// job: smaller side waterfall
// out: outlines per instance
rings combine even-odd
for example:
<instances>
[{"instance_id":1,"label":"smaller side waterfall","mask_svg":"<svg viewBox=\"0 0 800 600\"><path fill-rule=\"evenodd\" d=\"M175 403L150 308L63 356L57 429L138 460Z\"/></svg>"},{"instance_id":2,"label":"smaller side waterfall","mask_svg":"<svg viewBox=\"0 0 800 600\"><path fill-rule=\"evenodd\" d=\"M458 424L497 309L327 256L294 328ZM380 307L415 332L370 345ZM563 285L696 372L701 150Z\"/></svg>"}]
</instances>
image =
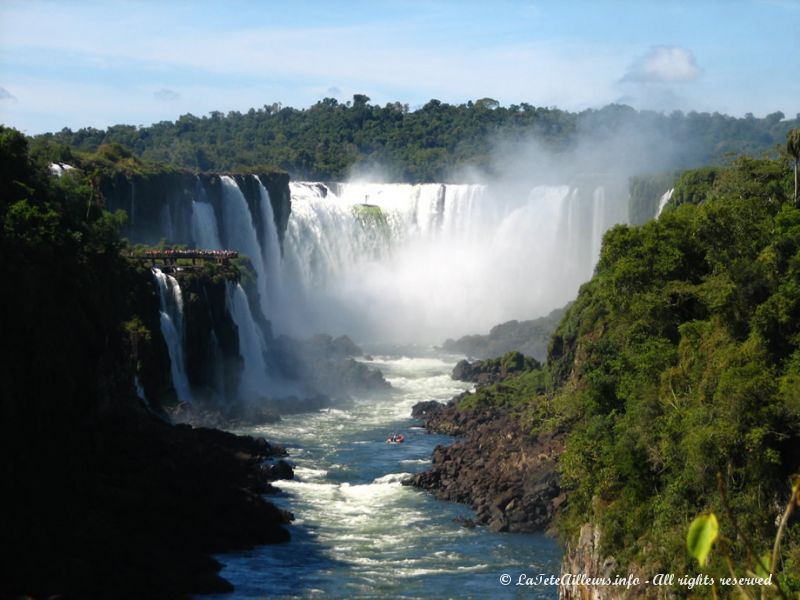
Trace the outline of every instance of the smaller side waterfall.
<instances>
[{"instance_id":1,"label":"smaller side waterfall","mask_svg":"<svg viewBox=\"0 0 800 600\"><path fill-rule=\"evenodd\" d=\"M655 217L656 218L660 217L661 214L666 205L670 200L674 192L674 188L671 189L664 193L660 198Z\"/></svg>"},{"instance_id":2,"label":"smaller side waterfall","mask_svg":"<svg viewBox=\"0 0 800 600\"><path fill-rule=\"evenodd\" d=\"M266 299L269 303L269 315L272 315L280 293L279 287L280 279L279 274L281 266L281 249L278 231L275 223L274 216L269 194L266 188L258 177L254 176L258 184L259 196L259 210L263 225L264 241L262 249L262 257L264 266L266 270L266 291L268 298Z\"/></svg>"},{"instance_id":3,"label":"smaller side waterfall","mask_svg":"<svg viewBox=\"0 0 800 600\"><path fill-rule=\"evenodd\" d=\"M145 392L138 375L134 375L134 386L138 397L147 405L149 404L146 398Z\"/></svg>"},{"instance_id":4,"label":"smaller side waterfall","mask_svg":"<svg viewBox=\"0 0 800 600\"><path fill-rule=\"evenodd\" d=\"M267 277L263 254L259 244L255 226L244 195L234 179L229 176L221 176L224 223L224 232L223 241L228 248L238 250L249 258L256 273L256 282L261 304L260 309L264 316L268 316L268 297L266 281Z\"/></svg>"},{"instance_id":5,"label":"smaller side waterfall","mask_svg":"<svg viewBox=\"0 0 800 600\"><path fill-rule=\"evenodd\" d=\"M168 349L171 365L171 372L172 380L179 402L192 402L191 390L186 373L183 349L183 301L181 289L176 279L169 275L165 274L159 269L154 267L152 271L159 289L160 299L160 321L162 334Z\"/></svg>"},{"instance_id":6,"label":"smaller side waterfall","mask_svg":"<svg viewBox=\"0 0 800 600\"><path fill-rule=\"evenodd\" d=\"M214 212L213 206L209 203L198 201L193 201L191 223L192 236L195 247L210 250L219 250L223 249L218 233L217 221Z\"/></svg>"},{"instance_id":7,"label":"smaller side waterfall","mask_svg":"<svg viewBox=\"0 0 800 600\"><path fill-rule=\"evenodd\" d=\"M255 399L266 394L267 380L265 356L267 348L260 328L255 322L245 292L239 283L227 282L227 300L229 312L238 329L239 341L239 350L244 362L239 391L239 396L245 400Z\"/></svg>"}]
</instances>

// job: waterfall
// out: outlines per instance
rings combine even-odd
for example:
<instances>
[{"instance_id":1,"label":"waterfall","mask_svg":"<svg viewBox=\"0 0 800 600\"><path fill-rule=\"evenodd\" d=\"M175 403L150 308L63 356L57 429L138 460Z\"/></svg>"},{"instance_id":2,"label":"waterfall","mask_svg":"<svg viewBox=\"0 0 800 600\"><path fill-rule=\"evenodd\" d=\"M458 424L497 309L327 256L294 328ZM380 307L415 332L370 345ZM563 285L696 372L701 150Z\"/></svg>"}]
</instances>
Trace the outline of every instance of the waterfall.
<instances>
[{"instance_id":1,"label":"waterfall","mask_svg":"<svg viewBox=\"0 0 800 600\"><path fill-rule=\"evenodd\" d=\"M604 233L622 211L608 198L604 187L558 186L537 186L524 193L484 185L402 184L374 184L354 183L330 185L310 182L291 182L292 208L284 241L284 253L280 272L284 310L271 313L276 329L297 335L319 332L348 333L362 339L434 341L490 327L502 321L540 316L572 299L581 283L590 279Z\"/></svg>"},{"instance_id":2,"label":"waterfall","mask_svg":"<svg viewBox=\"0 0 800 600\"><path fill-rule=\"evenodd\" d=\"M276 225L268 191L257 176L254 176L258 184L259 198L259 208L261 220L263 224L263 244L261 256L266 274L265 281L267 298L265 300L268 304L266 311L268 318L272 311L272 307L279 303L281 281L279 276L281 261L281 250L278 231Z\"/></svg>"},{"instance_id":3,"label":"waterfall","mask_svg":"<svg viewBox=\"0 0 800 600\"><path fill-rule=\"evenodd\" d=\"M231 176L220 176L218 187L198 176L186 210L162 206L156 230L145 232L151 238L169 237L178 230L197 247L236 250L250 258L258 300L249 304L250 319L242 312L236 316L243 344L240 350L252 374L260 370L256 348L265 341L261 318L271 321L274 331L300 337L317 333L346 334L362 340L435 342L480 330L508 320L535 318L573 299L580 285L591 277L605 229L625 219L624 197L605 184L540 185L527 188L521 185L336 183L290 182L292 206L281 246L269 194L259 178L250 175L244 188ZM229 292L230 309L245 310L238 293ZM248 374L250 394L263 382ZM244 330L253 327L255 337L248 340Z\"/></svg>"},{"instance_id":4,"label":"waterfall","mask_svg":"<svg viewBox=\"0 0 800 600\"><path fill-rule=\"evenodd\" d=\"M256 280L260 303L260 309L263 315L268 318L268 310L267 275L262 249L259 244L254 222L244 195L234 179L229 176L221 176L222 189L223 231L221 237L227 249L236 250L246 255L250 260L256 275Z\"/></svg>"},{"instance_id":5,"label":"waterfall","mask_svg":"<svg viewBox=\"0 0 800 600\"><path fill-rule=\"evenodd\" d=\"M658 218L661 214L666 205L670 200L674 192L674 188L672 188L664 193L660 198L656 213L655 218Z\"/></svg>"},{"instance_id":6,"label":"waterfall","mask_svg":"<svg viewBox=\"0 0 800 600\"><path fill-rule=\"evenodd\" d=\"M176 239L175 234L175 230L169 204L164 204L161 208L160 215L159 213L160 228L164 235L163 236L168 242L175 243Z\"/></svg>"},{"instance_id":7,"label":"waterfall","mask_svg":"<svg viewBox=\"0 0 800 600\"><path fill-rule=\"evenodd\" d=\"M239 350L244 362L239 391L239 396L246 400L252 400L264 395L267 387L267 379L265 357L267 346L260 329L255 322L245 293L240 284L228 281L226 285L227 291L227 308L238 330L239 338Z\"/></svg>"},{"instance_id":8,"label":"waterfall","mask_svg":"<svg viewBox=\"0 0 800 600\"><path fill-rule=\"evenodd\" d=\"M134 385L137 395L137 397L145 403L145 405L149 405L148 401L147 401L144 389L139 379L138 375L134 375Z\"/></svg>"},{"instance_id":9,"label":"waterfall","mask_svg":"<svg viewBox=\"0 0 800 600\"><path fill-rule=\"evenodd\" d=\"M49 163L48 167L50 174L57 177L61 177L65 172L74 168L73 166L67 164L61 163Z\"/></svg>"},{"instance_id":10,"label":"waterfall","mask_svg":"<svg viewBox=\"0 0 800 600\"><path fill-rule=\"evenodd\" d=\"M191 229L193 242L197 248L217 250L223 249L219 236L217 222L212 204L201 201L192 201L192 206Z\"/></svg>"},{"instance_id":11,"label":"waterfall","mask_svg":"<svg viewBox=\"0 0 800 600\"><path fill-rule=\"evenodd\" d=\"M163 273L160 269L153 267L152 271L159 289L160 301L160 317L161 331L168 349L170 360L172 381L179 401L192 403L192 395L185 369L183 350L183 300L180 286L175 278Z\"/></svg>"}]
</instances>

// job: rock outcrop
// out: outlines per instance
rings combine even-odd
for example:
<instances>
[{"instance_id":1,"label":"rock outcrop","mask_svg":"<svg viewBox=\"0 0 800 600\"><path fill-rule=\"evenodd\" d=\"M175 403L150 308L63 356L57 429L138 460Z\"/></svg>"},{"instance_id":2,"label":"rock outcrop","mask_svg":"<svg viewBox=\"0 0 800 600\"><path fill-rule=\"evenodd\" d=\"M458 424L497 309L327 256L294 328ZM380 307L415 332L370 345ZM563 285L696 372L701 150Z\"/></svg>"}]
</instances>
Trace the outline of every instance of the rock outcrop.
<instances>
[{"instance_id":1,"label":"rock outcrop","mask_svg":"<svg viewBox=\"0 0 800 600\"><path fill-rule=\"evenodd\" d=\"M449 405L426 402L414 406L414 416L422 418L429 431L464 437L450 446L438 446L434 450L431 469L413 476L404 483L427 490L438 498L470 505L476 510L476 520L496 531L534 532L548 529L566 499L560 489L556 461L563 449L563 438L561 434L532 437L520 428L516 421L497 409L474 411L459 410L452 400Z\"/></svg>"},{"instance_id":2,"label":"rock outcrop","mask_svg":"<svg viewBox=\"0 0 800 600\"><path fill-rule=\"evenodd\" d=\"M380 371L354 359L363 355L362 350L347 336L332 337L323 333L304 340L297 340L284 335L278 336L271 345L270 358L274 370L290 380L301 381L319 394L337 399L344 398L355 391L386 389L390 386Z\"/></svg>"},{"instance_id":3,"label":"rock outcrop","mask_svg":"<svg viewBox=\"0 0 800 600\"><path fill-rule=\"evenodd\" d=\"M581 582L580 575L589 580L615 580L619 573L617 561L612 557L603 557L600 551L601 530L593 524L586 524L581 527L577 542L573 545L568 545L562 558L561 571L562 581L565 581L564 576L569 574L566 585L559 585L559 600L630 600L642 598L655 598L660 599L675 598L672 588L647 585L647 576L635 566L628 568L625 577L630 580L637 579L641 582L636 585L587 585Z\"/></svg>"},{"instance_id":4,"label":"rock outcrop","mask_svg":"<svg viewBox=\"0 0 800 600\"><path fill-rule=\"evenodd\" d=\"M82 455L64 447L57 476L40 475L41 482L19 481L20 495L39 488L39 494L12 499L10 513L15 520L3 523L4 550L0 553L8 574L0 584L0 597L28 594L37 597L106 597L129 598L159 597L184 598L194 594L228 592L234 588L217 574L222 565L210 555L290 540L286 526L294 517L265 500L261 495L277 492L270 482L293 476L291 467L284 459L285 449L262 440L211 429L169 424L142 410L137 414L128 410L105 413L92 429L92 449Z\"/></svg>"},{"instance_id":5,"label":"rock outcrop","mask_svg":"<svg viewBox=\"0 0 800 600\"><path fill-rule=\"evenodd\" d=\"M549 338L558 325L565 312L567 307L563 307L555 310L546 316L531 320L519 321L513 320L494 326L487 335L470 335L461 337L457 340L449 339L444 342L443 349L449 352L462 353L477 359L485 359L499 356L511 351L516 351L533 357L540 361L546 360Z\"/></svg>"},{"instance_id":6,"label":"rock outcrop","mask_svg":"<svg viewBox=\"0 0 800 600\"><path fill-rule=\"evenodd\" d=\"M541 364L534 358L528 357L516 351L511 351L499 358L488 359L470 362L464 359L458 362L451 373L451 377L456 380L472 382L480 386L498 383L516 374L540 368Z\"/></svg>"}]
</instances>

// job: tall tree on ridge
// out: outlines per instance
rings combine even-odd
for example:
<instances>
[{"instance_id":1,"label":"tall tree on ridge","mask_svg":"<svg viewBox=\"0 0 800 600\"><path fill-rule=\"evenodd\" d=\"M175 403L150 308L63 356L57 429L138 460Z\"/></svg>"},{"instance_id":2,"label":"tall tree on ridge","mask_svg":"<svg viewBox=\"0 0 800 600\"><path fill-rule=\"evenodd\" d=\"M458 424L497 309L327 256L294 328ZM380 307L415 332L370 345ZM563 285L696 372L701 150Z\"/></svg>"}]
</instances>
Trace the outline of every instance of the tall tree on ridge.
<instances>
[{"instance_id":1,"label":"tall tree on ridge","mask_svg":"<svg viewBox=\"0 0 800 600\"><path fill-rule=\"evenodd\" d=\"M786 148L788 153L794 160L794 201L795 205L800 205L800 198L798 186L798 172L800 165L800 129L796 128L787 132L787 141Z\"/></svg>"}]
</instances>

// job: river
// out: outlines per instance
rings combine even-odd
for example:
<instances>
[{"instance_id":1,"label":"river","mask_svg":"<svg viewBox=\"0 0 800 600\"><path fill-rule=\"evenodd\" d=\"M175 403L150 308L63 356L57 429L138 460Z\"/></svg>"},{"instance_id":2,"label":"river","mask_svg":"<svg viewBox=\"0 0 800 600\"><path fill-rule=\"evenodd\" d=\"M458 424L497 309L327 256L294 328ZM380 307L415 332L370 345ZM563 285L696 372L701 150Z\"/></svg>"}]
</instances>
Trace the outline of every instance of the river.
<instances>
[{"instance_id":1,"label":"river","mask_svg":"<svg viewBox=\"0 0 800 600\"><path fill-rule=\"evenodd\" d=\"M473 517L470 507L439 501L424 492L400 484L404 476L427 468L435 445L452 443L452 438L427 433L410 415L413 404L425 400L446 401L469 386L448 376L459 356L445 355L429 349L364 348L375 351L371 364L381 369L393 388L386 392L355 397L348 405L315 413L285 416L280 423L241 432L262 436L286 446L295 469L295 480L277 482L283 493L269 500L295 514L291 542L216 557L225 565L221 575L234 584L235 592L217 597L221 599L302 598L426 599L457 598L557 598L557 587L516 587L519 575L558 575L561 551L554 539L536 534L494 533L483 527L465 528L453 519ZM384 441L395 431L407 436L404 444L390 445ZM513 578L510 586L499 583L503 573Z\"/></svg>"}]
</instances>

